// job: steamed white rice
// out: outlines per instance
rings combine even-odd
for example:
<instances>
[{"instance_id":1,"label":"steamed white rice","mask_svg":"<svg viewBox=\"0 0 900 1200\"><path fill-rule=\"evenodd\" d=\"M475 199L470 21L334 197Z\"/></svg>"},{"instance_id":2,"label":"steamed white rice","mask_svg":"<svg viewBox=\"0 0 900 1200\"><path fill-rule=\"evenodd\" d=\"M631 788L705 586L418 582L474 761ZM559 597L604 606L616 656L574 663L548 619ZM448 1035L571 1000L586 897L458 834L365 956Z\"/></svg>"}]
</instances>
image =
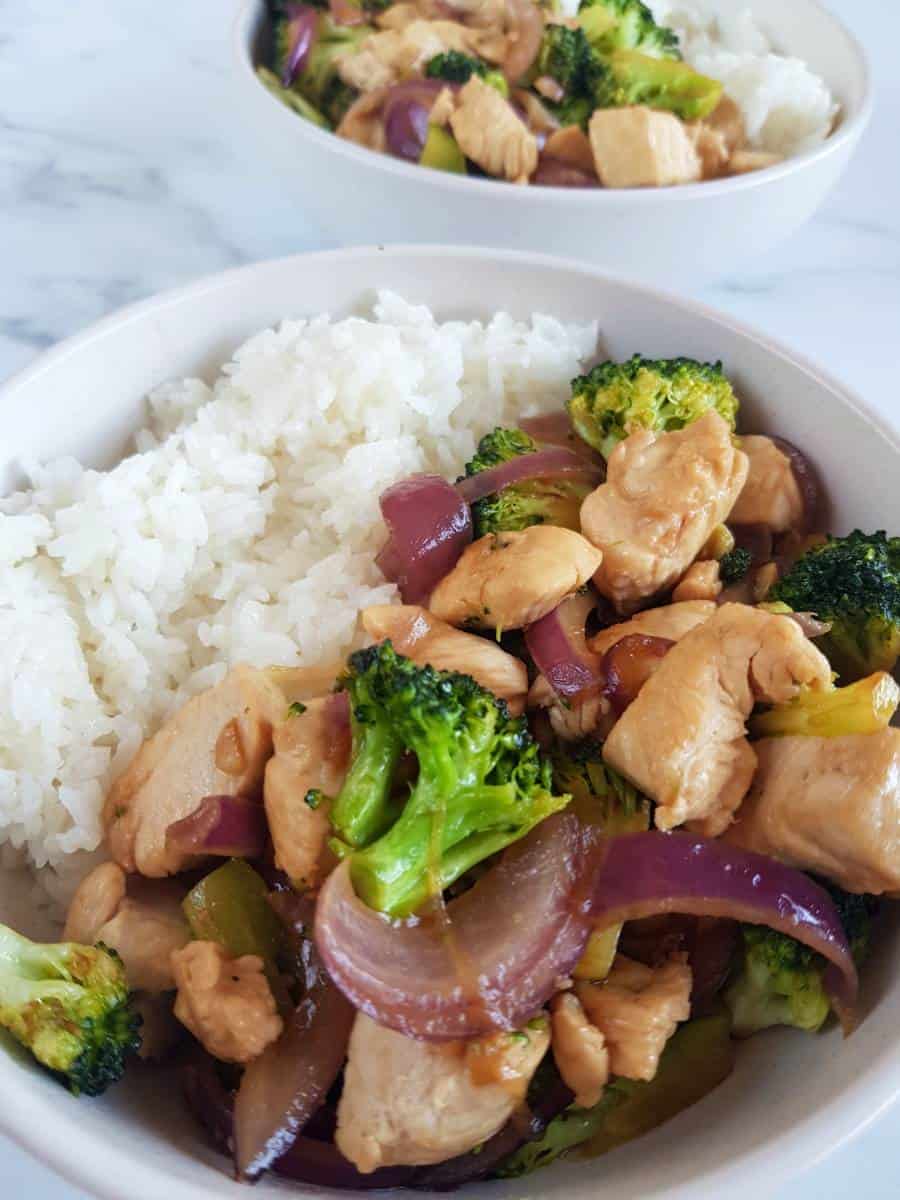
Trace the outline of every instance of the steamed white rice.
<instances>
[{"instance_id":1,"label":"steamed white rice","mask_svg":"<svg viewBox=\"0 0 900 1200\"><path fill-rule=\"evenodd\" d=\"M754 18L751 8L735 8L714 17L707 6L674 0L647 0L656 20L678 33L684 58L695 70L723 82L725 91L742 110L751 147L789 157L813 148L828 138L839 110L826 84L801 59L778 54Z\"/></svg>"},{"instance_id":2,"label":"steamed white rice","mask_svg":"<svg viewBox=\"0 0 900 1200\"><path fill-rule=\"evenodd\" d=\"M352 645L359 608L397 598L373 562L383 535L377 497L388 484L412 472L431 471L454 477L484 431L517 417L559 406L581 364L596 348L595 326L568 326L543 315L521 324L500 313L488 323L438 323L427 310L381 293L371 319L290 321L254 336L238 350L211 387L193 378L162 386L149 399L149 426L136 437L137 452L106 474L84 469L71 459L28 466L32 488L0 502L0 848L28 859L49 891L62 900L93 860L101 839L100 812L105 791L142 741L184 698L214 684L238 661L260 665L310 665L335 659Z\"/></svg>"}]
</instances>

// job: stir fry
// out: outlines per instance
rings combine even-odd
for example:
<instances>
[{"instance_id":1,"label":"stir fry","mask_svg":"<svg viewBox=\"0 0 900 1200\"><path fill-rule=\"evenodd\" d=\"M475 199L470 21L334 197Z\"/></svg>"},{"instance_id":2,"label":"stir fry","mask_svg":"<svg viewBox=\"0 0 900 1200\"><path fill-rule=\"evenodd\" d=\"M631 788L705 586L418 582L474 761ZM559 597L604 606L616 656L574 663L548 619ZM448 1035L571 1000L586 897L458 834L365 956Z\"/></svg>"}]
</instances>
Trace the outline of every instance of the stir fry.
<instances>
[{"instance_id":1,"label":"stir fry","mask_svg":"<svg viewBox=\"0 0 900 1200\"><path fill-rule=\"evenodd\" d=\"M685 62L677 32L657 22L642 0L584 0L570 16L560 4L523 0L330 0L328 5L269 0L273 34L266 62L257 69L262 83L300 116L359 145L416 164L458 174L549 186L622 188L686 184L774 166L784 156L751 143L740 107L717 80L700 73Z\"/></svg>"},{"instance_id":2,"label":"stir fry","mask_svg":"<svg viewBox=\"0 0 900 1200\"><path fill-rule=\"evenodd\" d=\"M405 478L381 495L387 541L371 551L401 600L361 612L359 646L345 662L312 669L235 667L219 685L193 698L144 744L108 794L104 814L110 856L78 888L60 946L42 947L0 930L0 1022L76 1092L96 1093L123 1074L141 1028L143 1057L170 1060L205 1134L247 1180L266 1172L340 1188L452 1188L480 1178L520 1176L571 1152L601 1155L701 1099L729 1075L740 1041L776 1025L813 1035L836 1020L849 1035L858 1020L859 969L876 949L879 899L900 891L900 731L890 726L900 695L892 676L900 651L900 540L880 532L820 533L816 472L800 450L775 437L741 434L739 395L720 364L638 358L602 364L573 381L568 409L487 434L454 483L436 475Z\"/></svg>"}]
</instances>

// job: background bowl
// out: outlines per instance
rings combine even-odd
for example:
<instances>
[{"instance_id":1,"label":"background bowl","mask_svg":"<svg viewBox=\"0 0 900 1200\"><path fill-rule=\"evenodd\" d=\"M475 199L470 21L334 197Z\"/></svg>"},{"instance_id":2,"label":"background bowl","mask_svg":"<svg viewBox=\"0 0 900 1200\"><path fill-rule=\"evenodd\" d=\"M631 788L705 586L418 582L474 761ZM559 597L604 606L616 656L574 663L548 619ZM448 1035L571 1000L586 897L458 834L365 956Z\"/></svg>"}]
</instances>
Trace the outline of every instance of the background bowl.
<instances>
[{"instance_id":1,"label":"background bowl","mask_svg":"<svg viewBox=\"0 0 900 1200\"><path fill-rule=\"evenodd\" d=\"M821 470L830 490L838 530L854 524L880 529L900 507L900 439L850 392L778 346L729 319L701 307L551 259L470 249L404 247L340 251L265 263L221 275L127 309L53 350L0 391L0 495L21 479L17 461L70 453L99 468L110 464L126 450L130 435L145 419L144 393L167 378L189 374L210 377L243 338L282 317L359 311L377 285L432 306L440 317L487 316L501 308L521 317L540 310L567 319L597 318L610 354L722 358L743 400L742 429L777 431L805 450ZM711 1097L652 1135L593 1163L574 1163L525 1179L471 1189L465 1195L503 1200L591 1200L599 1195L686 1200L756 1197L792 1172L810 1165L871 1121L900 1092L900 940L890 922L864 980L865 1020L848 1043L835 1031L815 1038L785 1031L762 1035L743 1048L735 1074ZM219 1200L249 1196L225 1174L227 1163L210 1153L177 1099L173 1076L141 1069L101 1101L74 1100L14 1047L0 1054L0 1128L79 1185L109 1200ZM0 873L0 920L17 921L22 914L22 879ZM285 1198L283 1185L265 1180L252 1192L256 1200ZM296 1189L293 1196L323 1194Z\"/></svg>"},{"instance_id":2,"label":"background bowl","mask_svg":"<svg viewBox=\"0 0 900 1200\"><path fill-rule=\"evenodd\" d=\"M254 143L269 147L273 169L272 186L292 189L303 209L340 243L453 242L560 254L653 282L669 282L692 288L754 260L796 231L818 209L847 166L871 114L870 74L862 48L838 20L815 0L751 0L752 10L779 50L802 58L825 79L843 108L839 127L822 146L761 173L673 188L610 190L522 187L425 169L360 147L314 126L290 111L258 82L254 72L268 45L264 0L243 0L233 37L237 80L244 93L242 108ZM716 11L745 7L745 0L706 0Z\"/></svg>"}]
</instances>

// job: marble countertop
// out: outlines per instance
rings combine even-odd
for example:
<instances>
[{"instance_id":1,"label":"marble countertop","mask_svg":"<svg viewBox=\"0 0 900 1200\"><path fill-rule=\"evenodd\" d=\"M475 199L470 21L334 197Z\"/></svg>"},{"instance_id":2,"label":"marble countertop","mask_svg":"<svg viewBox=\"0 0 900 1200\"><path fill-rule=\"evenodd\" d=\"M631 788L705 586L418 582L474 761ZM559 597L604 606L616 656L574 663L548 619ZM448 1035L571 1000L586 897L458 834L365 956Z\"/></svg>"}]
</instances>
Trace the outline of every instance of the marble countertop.
<instances>
[{"instance_id":1,"label":"marble countertop","mask_svg":"<svg viewBox=\"0 0 900 1200\"><path fill-rule=\"evenodd\" d=\"M79 0L78 5L48 5L45 0L0 0L0 379L15 372L48 346L119 306L205 273L328 244L271 176L242 129L230 84L229 33L234 0L160 4L157 0ZM900 163L896 141L900 120L900 88L893 59L900 30L900 8L883 0L828 0L869 49L876 77L877 114L849 174L814 221L786 246L741 274L698 292L698 298L763 328L827 368L871 399L895 393L893 357L900 313ZM895 1200L900 1109L896 1109L785 1191L769 1193L761 1180L760 1195L782 1200L842 1200L851 1193L868 1200ZM0 1138L0 1192L10 1200L85 1200L16 1148Z\"/></svg>"}]
</instances>

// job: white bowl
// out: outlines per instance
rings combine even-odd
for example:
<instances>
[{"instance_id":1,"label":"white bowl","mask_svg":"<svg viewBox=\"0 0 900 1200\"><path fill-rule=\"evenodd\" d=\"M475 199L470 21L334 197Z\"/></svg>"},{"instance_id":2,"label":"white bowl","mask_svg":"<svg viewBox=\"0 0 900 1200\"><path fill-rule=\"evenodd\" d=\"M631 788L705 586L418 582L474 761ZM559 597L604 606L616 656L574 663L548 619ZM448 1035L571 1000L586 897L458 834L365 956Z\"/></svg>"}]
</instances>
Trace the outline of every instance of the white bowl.
<instances>
[{"instance_id":1,"label":"white bowl","mask_svg":"<svg viewBox=\"0 0 900 1200\"><path fill-rule=\"evenodd\" d=\"M234 31L234 54L248 136L269 148L273 170L272 188L289 187L308 214L339 243L453 242L559 254L639 278L691 288L757 259L794 233L818 209L847 166L871 114L871 85L864 51L839 21L815 0L749 0L753 11L779 50L805 60L826 81L843 109L839 126L823 145L773 168L745 176L672 188L613 190L522 187L425 169L358 146L304 121L270 94L255 77L266 29L264 0L243 0ZM745 6L746 0L707 0L719 11Z\"/></svg>"},{"instance_id":2,"label":"white bowl","mask_svg":"<svg viewBox=\"0 0 900 1200\"><path fill-rule=\"evenodd\" d=\"M540 310L568 319L598 318L610 354L722 358L743 399L742 429L775 430L808 451L829 483L837 527L885 527L900 507L900 439L858 397L776 344L707 309L555 260L472 249L409 248L346 250L264 263L221 275L127 309L53 350L0 391L0 494L20 478L16 460L70 453L99 468L115 461L144 417L144 394L172 375L211 374L243 338L282 317L355 311L382 285L434 308L440 317L486 316L501 308L521 317ZM592 1163L574 1163L514 1182L477 1186L466 1195L524 1200L552 1197L586 1200L600 1196L708 1200L754 1196L829 1152L872 1120L900 1092L900 1037L896 1017L900 993L900 943L890 927L864 979L865 1020L848 1043L836 1031L816 1038L786 1031L760 1036L742 1049L735 1074L709 1098L650 1136ZM227 1164L204 1148L204 1138L181 1108L174 1078L140 1071L100 1101L75 1100L18 1052L0 1053L0 1128L86 1190L111 1200L218 1200L249 1195L226 1176ZM0 919L13 920L21 913L20 880L0 874ZM264 1180L253 1193L257 1200L286 1196L282 1184ZM322 1194L299 1188L294 1196Z\"/></svg>"}]
</instances>

